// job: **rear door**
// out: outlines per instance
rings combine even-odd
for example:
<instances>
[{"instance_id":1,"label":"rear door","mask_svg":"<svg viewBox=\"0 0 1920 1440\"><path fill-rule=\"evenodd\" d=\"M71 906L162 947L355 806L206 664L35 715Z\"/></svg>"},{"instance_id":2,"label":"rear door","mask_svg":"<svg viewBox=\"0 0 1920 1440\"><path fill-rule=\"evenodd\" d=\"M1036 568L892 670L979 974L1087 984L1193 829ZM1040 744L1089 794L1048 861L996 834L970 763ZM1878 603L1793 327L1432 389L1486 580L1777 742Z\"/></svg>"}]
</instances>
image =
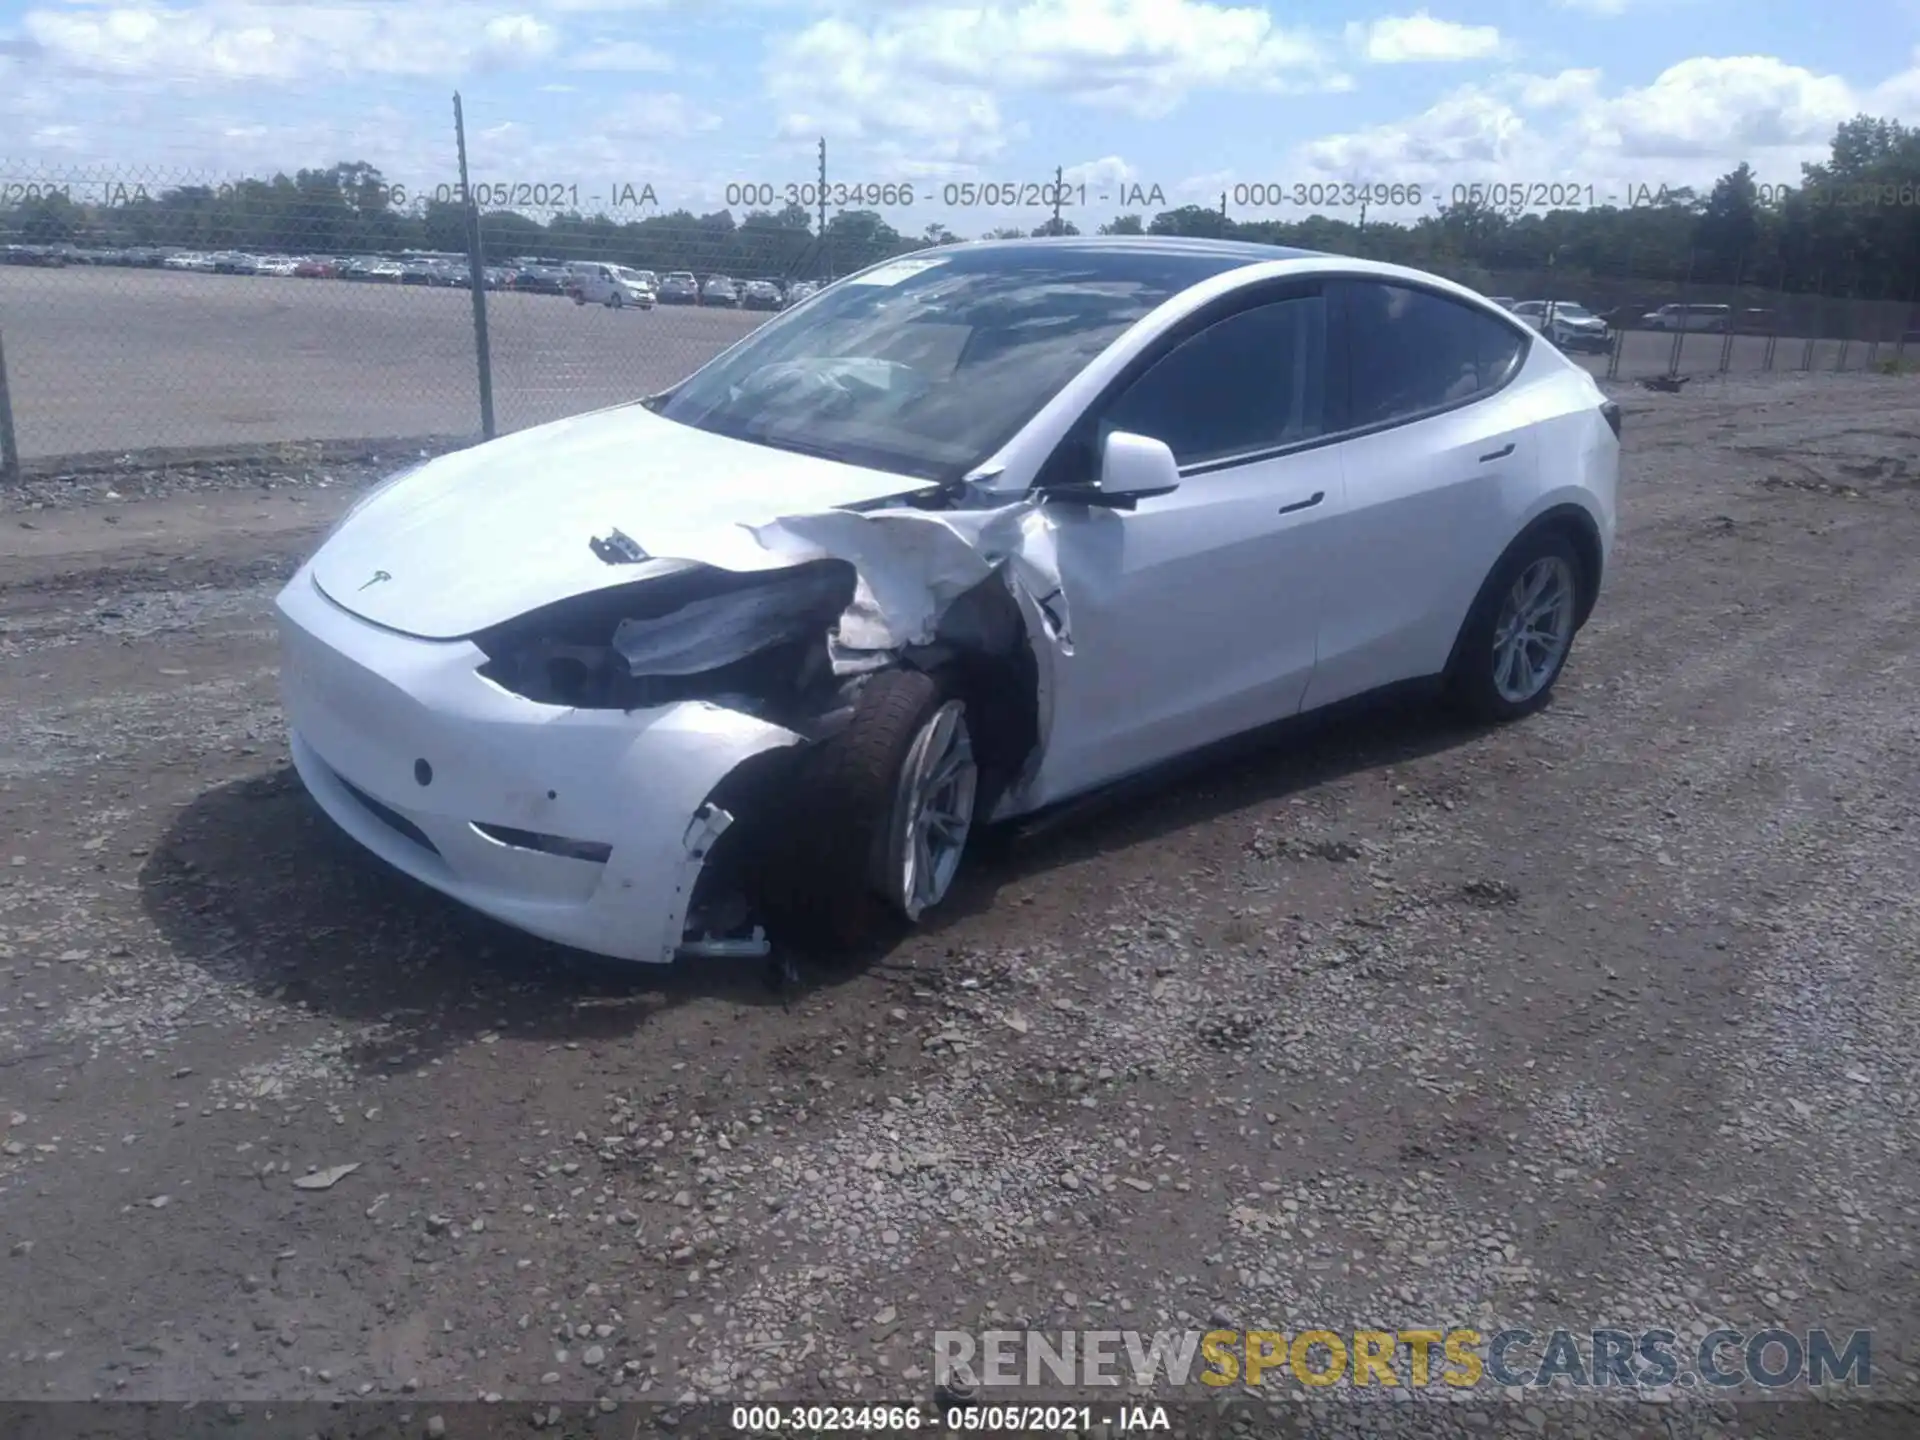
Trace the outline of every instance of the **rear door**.
<instances>
[{"instance_id":1,"label":"rear door","mask_svg":"<svg viewBox=\"0 0 1920 1440\"><path fill-rule=\"evenodd\" d=\"M1310 709L1386 685L1436 674L1443 668L1465 611L1507 538L1508 516L1537 471L1536 447L1520 392L1509 389L1534 338L1521 326L1439 291L1406 284L1354 279L1331 284L1336 362L1348 367L1351 437L1342 444L1347 502L1323 527L1333 581L1322 611L1316 668L1304 704Z\"/></svg>"}]
</instances>

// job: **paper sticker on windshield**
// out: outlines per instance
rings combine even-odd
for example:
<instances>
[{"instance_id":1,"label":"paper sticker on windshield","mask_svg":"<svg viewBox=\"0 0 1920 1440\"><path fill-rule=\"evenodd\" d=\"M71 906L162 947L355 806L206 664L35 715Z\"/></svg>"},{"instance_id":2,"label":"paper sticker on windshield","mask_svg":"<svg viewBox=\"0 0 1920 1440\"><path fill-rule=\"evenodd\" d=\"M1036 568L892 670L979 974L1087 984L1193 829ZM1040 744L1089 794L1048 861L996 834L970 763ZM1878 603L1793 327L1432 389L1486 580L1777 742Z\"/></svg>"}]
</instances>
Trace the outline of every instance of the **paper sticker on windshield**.
<instances>
[{"instance_id":1,"label":"paper sticker on windshield","mask_svg":"<svg viewBox=\"0 0 1920 1440\"><path fill-rule=\"evenodd\" d=\"M845 283L856 285L894 286L913 276L945 263L945 257L914 258L906 257L882 265L868 272L848 278Z\"/></svg>"}]
</instances>

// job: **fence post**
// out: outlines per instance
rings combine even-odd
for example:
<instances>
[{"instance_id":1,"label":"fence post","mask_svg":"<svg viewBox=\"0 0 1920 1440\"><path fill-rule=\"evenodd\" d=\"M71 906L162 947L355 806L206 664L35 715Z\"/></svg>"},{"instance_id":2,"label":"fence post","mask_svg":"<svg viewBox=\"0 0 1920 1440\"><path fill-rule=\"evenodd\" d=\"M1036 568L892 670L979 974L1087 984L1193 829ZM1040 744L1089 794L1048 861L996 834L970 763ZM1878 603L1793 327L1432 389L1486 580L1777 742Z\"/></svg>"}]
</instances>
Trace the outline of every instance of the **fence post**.
<instances>
[{"instance_id":1,"label":"fence post","mask_svg":"<svg viewBox=\"0 0 1920 1440\"><path fill-rule=\"evenodd\" d=\"M453 97L460 191L467 227L469 270L483 439L492 440L497 434L493 398L487 314L485 272L480 215L470 184L461 97L456 91Z\"/></svg>"},{"instance_id":2,"label":"fence post","mask_svg":"<svg viewBox=\"0 0 1920 1440\"><path fill-rule=\"evenodd\" d=\"M4 354L4 345L0 342L0 484L17 484L21 477L21 465L14 422Z\"/></svg>"},{"instance_id":3,"label":"fence post","mask_svg":"<svg viewBox=\"0 0 1920 1440\"><path fill-rule=\"evenodd\" d=\"M1680 326L1676 330L1670 353L1667 374L1670 379L1678 374L1684 343L1689 332L1687 326L1692 314L1688 307L1696 256L1695 248L1690 245L1688 262L1681 290Z\"/></svg>"},{"instance_id":4,"label":"fence post","mask_svg":"<svg viewBox=\"0 0 1920 1440\"><path fill-rule=\"evenodd\" d=\"M1744 300L1745 267L1747 256L1743 249L1737 261L1734 291L1735 304L1731 306L1728 326L1722 341L1719 371L1724 376L1730 372L1732 355L1735 337L1740 327L1740 319L1745 312L1743 304L1737 303Z\"/></svg>"},{"instance_id":5,"label":"fence post","mask_svg":"<svg viewBox=\"0 0 1920 1440\"><path fill-rule=\"evenodd\" d=\"M1835 373L1845 372L1855 321L1854 306L1858 285L1859 263L1856 258L1853 276L1847 288L1847 294L1842 303L1842 327L1841 346L1836 360Z\"/></svg>"},{"instance_id":6,"label":"fence post","mask_svg":"<svg viewBox=\"0 0 1920 1440\"><path fill-rule=\"evenodd\" d=\"M1871 372L1877 368L1881 339L1880 335L1881 317L1877 302L1869 301L1869 305L1874 307L1871 313L1869 327L1869 346L1864 368Z\"/></svg>"},{"instance_id":7,"label":"fence post","mask_svg":"<svg viewBox=\"0 0 1920 1440\"><path fill-rule=\"evenodd\" d=\"M1787 277L1785 256L1778 256L1779 270L1770 317L1762 367L1764 372L1769 373L1773 371L1780 329L1781 308L1787 296L1785 281Z\"/></svg>"},{"instance_id":8,"label":"fence post","mask_svg":"<svg viewBox=\"0 0 1920 1440\"><path fill-rule=\"evenodd\" d=\"M1615 306L1614 313L1621 316L1621 323L1615 326L1613 340L1608 359L1606 378L1610 381L1617 380L1626 344L1628 325L1633 318L1630 307ZM1621 293L1631 295L1634 276L1632 239L1630 235L1623 261Z\"/></svg>"},{"instance_id":9,"label":"fence post","mask_svg":"<svg viewBox=\"0 0 1920 1440\"><path fill-rule=\"evenodd\" d=\"M1907 334L1912 325L1916 298L1920 296L1920 276L1916 276L1910 283L1908 296L1905 308L1899 318L1899 327L1895 353L1895 363L1897 368L1904 369L1906 341Z\"/></svg>"},{"instance_id":10,"label":"fence post","mask_svg":"<svg viewBox=\"0 0 1920 1440\"><path fill-rule=\"evenodd\" d=\"M827 283L832 283L832 258L829 243L826 209L827 181L827 150L825 136L818 139L817 226L820 244L820 257L824 273L822 278Z\"/></svg>"},{"instance_id":11,"label":"fence post","mask_svg":"<svg viewBox=\"0 0 1920 1440\"><path fill-rule=\"evenodd\" d=\"M1825 330L1824 320L1826 316L1824 288L1825 280L1825 271L1823 266L1817 271L1812 297L1813 303L1812 310L1819 318L1808 327L1810 332ZM1801 372L1811 373L1813 368L1816 340L1826 338L1809 332L1803 348Z\"/></svg>"}]
</instances>

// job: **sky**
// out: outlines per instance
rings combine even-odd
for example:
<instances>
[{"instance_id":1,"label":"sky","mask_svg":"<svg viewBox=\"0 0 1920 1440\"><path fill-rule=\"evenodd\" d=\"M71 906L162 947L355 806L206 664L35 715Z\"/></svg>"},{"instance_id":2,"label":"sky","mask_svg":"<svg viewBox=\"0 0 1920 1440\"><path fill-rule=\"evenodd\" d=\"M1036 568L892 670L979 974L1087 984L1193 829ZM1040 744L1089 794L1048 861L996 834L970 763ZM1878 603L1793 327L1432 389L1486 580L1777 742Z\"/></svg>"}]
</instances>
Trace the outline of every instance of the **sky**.
<instances>
[{"instance_id":1,"label":"sky","mask_svg":"<svg viewBox=\"0 0 1920 1440\"><path fill-rule=\"evenodd\" d=\"M53 180L167 186L365 160L418 195L457 180L451 94L462 93L473 181L527 198L630 217L683 207L703 213L748 198L807 199L824 136L832 207L851 198L837 186L885 186L875 207L906 234L938 221L965 235L1047 219L1035 187L1061 169L1070 187L1063 214L1086 230L1118 213L1227 202L1236 219L1301 219L1313 209L1339 216L1361 187L1401 185L1406 219L1472 185L1517 187L1573 205L1623 203L1681 185L1705 185L1744 159L1769 183L1793 183L1843 120L1862 112L1920 122L1920 0L1433 0L1432 4L1135 0L186 0L0 0L0 184Z\"/></svg>"}]
</instances>

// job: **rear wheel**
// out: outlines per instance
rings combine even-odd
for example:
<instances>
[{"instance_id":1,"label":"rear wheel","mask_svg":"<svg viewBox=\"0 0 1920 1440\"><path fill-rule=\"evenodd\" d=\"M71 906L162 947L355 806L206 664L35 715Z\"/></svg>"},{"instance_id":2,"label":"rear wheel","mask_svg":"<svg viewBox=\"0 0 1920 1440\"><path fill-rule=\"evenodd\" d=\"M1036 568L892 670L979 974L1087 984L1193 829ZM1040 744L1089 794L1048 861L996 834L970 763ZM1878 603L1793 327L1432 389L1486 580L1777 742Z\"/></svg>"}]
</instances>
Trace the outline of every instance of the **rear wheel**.
<instances>
[{"instance_id":1,"label":"rear wheel","mask_svg":"<svg viewBox=\"0 0 1920 1440\"><path fill-rule=\"evenodd\" d=\"M1489 576L1462 631L1449 680L1452 697L1463 709L1484 720L1507 721L1531 714L1546 704L1565 666L1575 634L1582 580L1581 559L1568 538L1554 530L1524 539L1509 550Z\"/></svg>"}]
</instances>

